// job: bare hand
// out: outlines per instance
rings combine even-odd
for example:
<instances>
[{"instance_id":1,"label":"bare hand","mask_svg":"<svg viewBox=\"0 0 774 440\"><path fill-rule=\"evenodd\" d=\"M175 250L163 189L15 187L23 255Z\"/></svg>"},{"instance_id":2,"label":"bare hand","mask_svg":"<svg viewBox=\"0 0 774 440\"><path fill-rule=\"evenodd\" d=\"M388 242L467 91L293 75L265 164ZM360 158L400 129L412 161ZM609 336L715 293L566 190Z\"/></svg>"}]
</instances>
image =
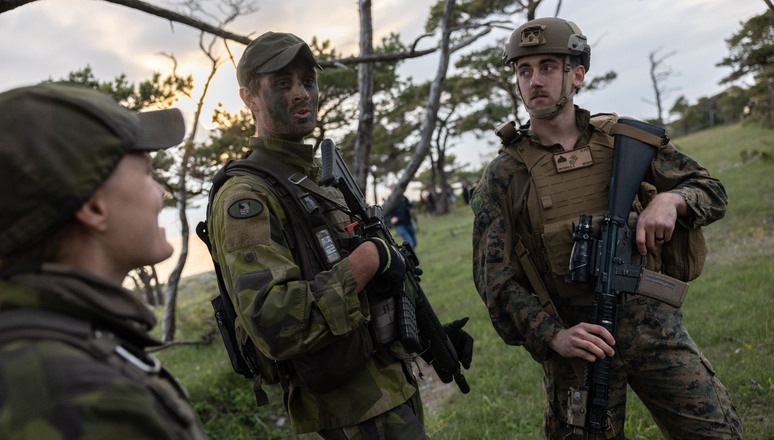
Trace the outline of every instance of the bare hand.
<instances>
[{"instance_id":1,"label":"bare hand","mask_svg":"<svg viewBox=\"0 0 774 440\"><path fill-rule=\"evenodd\" d=\"M575 357L584 359L590 362L594 362L597 358L601 359L607 356L613 357L615 353L612 347L615 343L613 336L604 327L588 323L580 323L568 329L560 330L552 339L549 343L549 346L560 355L568 358Z\"/></svg>"},{"instance_id":2,"label":"bare hand","mask_svg":"<svg viewBox=\"0 0 774 440\"><path fill-rule=\"evenodd\" d=\"M636 241L638 252L642 255L647 255L648 250L655 250L657 246L661 246L666 242L670 241L678 215L683 215L687 214L687 206L681 195L669 192L666 192L657 194L639 216L638 222L636 228Z\"/></svg>"}]
</instances>

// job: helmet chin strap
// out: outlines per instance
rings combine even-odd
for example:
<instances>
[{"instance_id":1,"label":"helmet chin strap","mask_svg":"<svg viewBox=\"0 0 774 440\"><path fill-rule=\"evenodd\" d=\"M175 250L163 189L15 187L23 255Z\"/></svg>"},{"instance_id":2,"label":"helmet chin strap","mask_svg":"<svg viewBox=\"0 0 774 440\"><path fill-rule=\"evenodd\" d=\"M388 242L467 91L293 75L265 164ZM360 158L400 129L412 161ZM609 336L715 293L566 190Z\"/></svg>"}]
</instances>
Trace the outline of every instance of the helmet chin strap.
<instances>
[{"instance_id":1,"label":"helmet chin strap","mask_svg":"<svg viewBox=\"0 0 774 440\"><path fill-rule=\"evenodd\" d=\"M576 94L578 89L573 86L568 94L566 91L566 82L567 76L571 68L570 63L570 56L566 54L564 61L562 84L562 88L559 100L551 106L543 109L535 109L531 108L523 101L525 109L527 110L530 115L538 119L550 119L557 115ZM519 87L520 94L521 93L520 86Z\"/></svg>"}]
</instances>

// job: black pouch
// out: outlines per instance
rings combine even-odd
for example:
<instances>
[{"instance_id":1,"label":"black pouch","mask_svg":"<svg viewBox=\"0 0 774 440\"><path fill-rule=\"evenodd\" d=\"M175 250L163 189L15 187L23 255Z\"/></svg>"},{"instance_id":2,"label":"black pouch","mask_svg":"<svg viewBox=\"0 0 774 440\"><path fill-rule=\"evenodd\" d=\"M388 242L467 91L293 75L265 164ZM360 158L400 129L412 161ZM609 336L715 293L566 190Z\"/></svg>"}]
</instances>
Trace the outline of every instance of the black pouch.
<instances>
[{"instance_id":1,"label":"black pouch","mask_svg":"<svg viewBox=\"0 0 774 440\"><path fill-rule=\"evenodd\" d=\"M337 341L316 352L299 356L292 360L295 381L302 387L316 394L325 394L339 387L349 381L356 372L361 369L373 353L374 348L370 333L366 326L360 326L346 336L339 337Z\"/></svg>"}]
</instances>

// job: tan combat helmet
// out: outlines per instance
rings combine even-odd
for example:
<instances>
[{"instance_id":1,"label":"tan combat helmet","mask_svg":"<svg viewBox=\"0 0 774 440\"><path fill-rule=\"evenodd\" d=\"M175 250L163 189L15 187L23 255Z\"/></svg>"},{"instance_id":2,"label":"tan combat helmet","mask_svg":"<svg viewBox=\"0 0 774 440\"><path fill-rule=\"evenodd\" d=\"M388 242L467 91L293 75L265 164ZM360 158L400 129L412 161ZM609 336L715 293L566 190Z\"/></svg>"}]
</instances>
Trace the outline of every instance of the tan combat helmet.
<instances>
[{"instance_id":1,"label":"tan combat helmet","mask_svg":"<svg viewBox=\"0 0 774 440\"><path fill-rule=\"evenodd\" d=\"M587 39L581 32L577 25L570 21L553 17L535 19L523 24L513 32L503 54L503 59L506 64L512 64L520 57L524 56L542 54L550 54L565 55L563 79L563 86L559 101L554 105L548 108L540 110L529 109L525 102L525 107L532 116L547 119L552 117L560 111L579 90L574 89L567 93L564 88L566 77L571 68L570 57L580 55L582 64L588 73L590 66L590 47L587 43Z\"/></svg>"}]
</instances>

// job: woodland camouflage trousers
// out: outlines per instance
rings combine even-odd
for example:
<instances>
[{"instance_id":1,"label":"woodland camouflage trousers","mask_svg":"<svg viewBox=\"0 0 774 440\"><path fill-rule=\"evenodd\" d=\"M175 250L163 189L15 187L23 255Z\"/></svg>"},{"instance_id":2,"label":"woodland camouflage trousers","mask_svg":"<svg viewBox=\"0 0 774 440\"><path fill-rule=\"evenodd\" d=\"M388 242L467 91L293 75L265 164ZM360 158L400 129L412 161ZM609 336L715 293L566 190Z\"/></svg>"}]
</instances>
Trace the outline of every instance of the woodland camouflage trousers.
<instances>
[{"instance_id":1,"label":"woodland camouflage trousers","mask_svg":"<svg viewBox=\"0 0 774 440\"><path fill-rule=\"evenodd\" d=\"M616 334L615 356L612 365L609 407L617 439L624 439L624 429L627 383L647 407L666 439L741 439L741 422L725 388L715 375L715 371L684 328L681 310L651 299L630 296L628 301L619 307ZM555 440L573 437L566 423L568 392L570 387L581 385L568 360L555 355L543 364L545 375L543 381L547 402L544 418L544 434L547 439ZM592 307L560 307L559 312L568 327L589 319L592 315Z\"/></svg>"}]
</instances>

